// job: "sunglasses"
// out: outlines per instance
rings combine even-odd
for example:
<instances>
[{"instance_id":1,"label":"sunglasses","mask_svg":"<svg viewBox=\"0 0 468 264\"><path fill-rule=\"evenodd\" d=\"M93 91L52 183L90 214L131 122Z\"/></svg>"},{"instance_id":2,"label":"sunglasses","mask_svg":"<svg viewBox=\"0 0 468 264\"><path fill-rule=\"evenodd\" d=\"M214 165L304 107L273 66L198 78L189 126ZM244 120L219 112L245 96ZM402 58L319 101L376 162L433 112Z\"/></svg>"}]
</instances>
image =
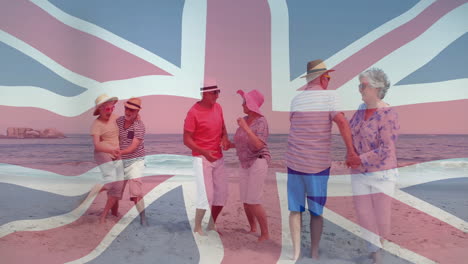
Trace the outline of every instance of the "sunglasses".
<instances>
[{"instance_id":1,"label":"sunglasses","mask_svg":"<svg viewBox=\"0 0 468 264\"><path fill-rule=\"evenodd\" d=\"M112 112L114 110L115 106L113 105L109 106L107 106L102 109L107 112Z\"/></svg>"},{"instance_id":2,"label":"sunglasses","mask_svg":"<svg viewBox=\"0 0 468 264\"><path fill-rule=\"evenodd\" d=\"M360 83L358 86L359 90L362 90L367 87L368 84L366 84Z\"/></svg>"},{"instance_id":3,"label":"sunglasses","mask_svg":"<svg viewBox=\"0 0 468 264\"><path fill-rule=\"evenodd\" d=\"M220 90L216 90L216 91L207 92L209 93L216 94L214 95L220 94Z\"/></svg>"}]
</instances>

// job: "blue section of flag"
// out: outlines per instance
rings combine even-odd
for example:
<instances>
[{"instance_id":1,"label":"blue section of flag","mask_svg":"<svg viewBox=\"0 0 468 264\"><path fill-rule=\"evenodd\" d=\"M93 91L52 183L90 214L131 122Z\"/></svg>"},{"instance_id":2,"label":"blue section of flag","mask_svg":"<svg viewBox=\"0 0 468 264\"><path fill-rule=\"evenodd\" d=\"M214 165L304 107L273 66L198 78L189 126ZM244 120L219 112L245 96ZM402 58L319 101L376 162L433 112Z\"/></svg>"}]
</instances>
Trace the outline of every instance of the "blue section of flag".
<instances>
[{"instance_id":1,"label":"blue section of flag","mask_svg":"<svg viewBox=\"0 0 468 264\"><path fill-rule=\"evenodd\" d=\"M63 96L76 96L87 90L80 86L74 84L64 79L46 67L30 57L15 49L1 42L0 43L0 56L1 60L0 67L0 86L34 86L42 88Z\"/></svg>"},{"instance_id":2,"label":"blue section of flag","mask_svg":"<svg viewBox=\"0 0 468 264\"><path fill-rule=\"evenodd\" d=\"M390 20L400 15L415 5L417 1L398 0L390 1L375 1L369 0L349 1L345 0L325 1L293 0L288 0L290 48L290 76L291 80L296 78L306 71L306 65L308 61L319 59L326 60L358 39Z\"/></svg>"},{"instance_id":3,"label":"blue section of flag","mask_svg":"<svg viewBox=\"0 0 468 264\"><path fill-rule=\"evenodd\" d=\"M52 3L65 12L71 15L92 23L105 29L133 43L146 49L167 60L175 65L180 66L182 13L184 4L184 0L141 0L136 2L132 1L97 0L82 0L78 1L60 0L51 0Z\"/></svg>"},{"instance_id":4,"label":"blue section of flag","mask_svg":"<svg viewBox=\"0 0 468 264\"><path fill-rule=\"evenodd\" d=\"M452 43L438 55L425 65L414 72L396 84L399 85L410 84L438 82L456 79L468 78L468 68L467 64L468 60L468 54L467 50L468 44L468 34L465 34Z\"/></svg>"},{"instance_id":5,"label":"blue section of flag","mask_svg":"<svg viewBox=\"0 0 468 264\"><path fill-rule=\"evenodd\" d=\"M24 187L12 184L4 183L0 183L0 211L0 226L9 222L21 220L26 220L39 219L62 215L68 213L76 208L86 195L69 197Z\"/></svg>"},{"instance_id":6,"label":"blue section of flag","mask_svg":"<svg viewBox=\"0 0 468 264\"><path fill-rule=\"evenodd\" d=\"M137 217L127 226L101 255L92 261L94 263L122 263L122 260L128 260L129 263L169 263L173 264L198 263L200 259L198 249L193 236L186 212L182 190L182 186L168 192L148 206L145 210L149 226L145 227L141 227L139 221L139 217ZM146 245L145 241L152 241Z\"/></svg>"},{"instance_id":7,"label":"blue section of flag","mask_svg":"<svg viewBox=\"0 0 468 264\"><path fill-rule=\"evenodd\" d=\"M468 197L467 193L468 187L468 178L459 178L455 179L441 180L413 186L402 189L404 191L447 212L456 216L464 221L468 221L468 212L465 208L468 203Z\"/></svg>"},{"instance_id":8,"label":"blue section of flag","mask_svg":"<svg viewBox=\"0 0 468 264\"><path fill-rule=\"evenodd\" d=\"M335 263L340 264L363 263L371 263L368 255L362 252L361 245L365 245L366 241L345 229L324 218L324 220L322 240L320 242L320 248L322 249L333 248L335 255L329 255L322 253L320 257L321 261L317 263ZM310 246L311 245L310 236L304 235L301 240L302 248L302 257L295 264L305 264L316 263L310 260ZM402 264L407 264L411 263L385 250L382 250L382 255L385 262L383 263ZM310 214L304 213L302 217L303 228L309 229L310 218Z\"/></svg>"}]
</instances>

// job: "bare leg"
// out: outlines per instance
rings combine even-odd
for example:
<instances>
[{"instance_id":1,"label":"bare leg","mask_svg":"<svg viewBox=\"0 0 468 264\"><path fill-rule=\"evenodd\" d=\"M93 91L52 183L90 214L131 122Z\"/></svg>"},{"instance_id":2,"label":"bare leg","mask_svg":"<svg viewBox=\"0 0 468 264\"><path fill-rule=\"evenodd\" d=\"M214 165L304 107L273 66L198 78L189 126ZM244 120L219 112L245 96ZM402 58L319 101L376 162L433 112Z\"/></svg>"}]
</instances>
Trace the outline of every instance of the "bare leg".
<instances>
[{"instance_id":1,"label":"bare leg","mask_svg":"<svg viewBox=\"0 0 468 264\"><path fill-rule=\"evenodd\" d=\"M301 247L300 242L301 224L302 220L302 216L301 212L295 212L291 211L290 213L289 220L290 231L293 245L293 260L295 260L299 259L300 255L300 251Z\"/></svg>"},{"instance_id":2,"label":"bare leg","mask_svg":"<svg viewBox=\"0 0 468 264\"><path fill-rule=\"evenodd\" d=\"M119 201L117 200L112 207L111 210L112 215L115 215L113 216L118 217L118 211L119 205Z\"/></svg>"},{"instance_id":3,"label":"bare leg","mask_svg":"<svg viewBox=\"0 0 468 264\"><path fill-rule=\"evenodd\" d=\"M260 204L252 204L254 205L249 205L251 211L259 223L261 231L261 235L258 239L259 242L269 239L269 235L267 219L266 213L262 205Z\"/></svg>"},{"instance_id":4,"label":"bare leg","mask_svg":"<svg viewBox=\"0 0 468 264\"><path fill-rule=\"evenodd\" d=\"M310 229L311 231L311 255L313 259L319 259L319 245L323 229L323 217L314 215L311 213Z\"/></svg>"},{"instance_id":5,"label":"bare leg","mask_svg":"<svg viewBox=\"0 0 468 264\"><path fill-rule=\"evenodd\" d=\"M106 218L108 213L114 205L118 200L118 198L117 197L109 196L108 194L108 198L104 209L101 215L100 219L100 223L104 223L106 222Z\"/></svg>"},{"instance_id":6,"label":"bare leg","mask_svg":"<svg viewBox=\"0 0 468 264\"><path fill-rule=\"evenodd\" d=\"M310 215L310 232L311 250L311 254L313 259L319 259L319 250L320 238L322 237L323 225L323 218L320 214L319 216L311 214Z\"/></svg>"},{"instance_id":7,"label":"bare leg","mask_svg":"<svg viewBox=\"0 0 468 264\"><path fill-rule=\"evenodd\" d=\"M143 197L135 197L134 201L135 203L135 205L139 213L140 217L140 224L143 226L148 226L147 221L145 213L145 208L144 201Z\"/></svg>"},{"instance_id":8,"label":"bare leg","mask_svg":"<svg viewBox=\"0 0 468 264\"><path fill-rule=\"evenodd\" d=\"M215 227L216 221L219 215L223 208L223 206L217 206L213 205L211 209L211 212L212 216L210 220L208 225L207 230L216 230Z\"/></svg>"},{"instance_id":9,"label":"bare leg","mask_svg":"<svg viewBox=\"0 0 468 264\"><path fill-rule=\"evenodd\" d=\"M377 250L379 251L373 252L371 254L373 260L373 264L381 264L382 262L382 257L381 250Z\"/></svg>"},{"instance_id":10,"label":"bare leg","mask_svg":"<svg viewBox=\"0 0 468 264\"><path fill-rule=\"evenodd\" d=\"M254 233L257 230L255 217L252 211L252 209L249 204L243 203L246 216L250 226L250 232Z\"/></svg>"},{"instance_id":11,"label":"bare leg","mask_svg":"<svg viewBox=\"0 0 468 264\"><path fill-rule=\"evenodd\" d=\"M205 209L198 209L197 207L196 212L195 219L195 223L194 232L199 234L200 235L205 236L205 233L203 232L201 224L206 211Z\"/></svg>"}]
</instances>

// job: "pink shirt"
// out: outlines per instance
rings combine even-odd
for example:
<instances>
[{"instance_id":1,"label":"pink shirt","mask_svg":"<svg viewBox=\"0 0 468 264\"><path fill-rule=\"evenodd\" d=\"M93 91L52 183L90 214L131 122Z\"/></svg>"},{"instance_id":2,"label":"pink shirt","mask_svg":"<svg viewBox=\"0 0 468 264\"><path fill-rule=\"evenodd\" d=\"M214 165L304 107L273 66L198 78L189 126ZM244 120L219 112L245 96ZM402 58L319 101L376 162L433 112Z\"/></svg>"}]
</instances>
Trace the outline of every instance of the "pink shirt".
<instances>
[{"instance_id":1,"label":"pink shirt","mask_svg":"<svg viewBox=\"0 0 468 264\"><path fill-rule=\"evenodd\" d=\"M220 105L216 103L211 109L200 106L199 101L192 106L192 107L187 114L184 125L184 130L194 133L192 137L195 143L200 147L204 149L216 151L214 156L220 159L223 155L220 147L223 131L223 126L224 122L222 109ZM202 154L192 151L192 156L198 156Z\"/></svg>"}]
</instances>

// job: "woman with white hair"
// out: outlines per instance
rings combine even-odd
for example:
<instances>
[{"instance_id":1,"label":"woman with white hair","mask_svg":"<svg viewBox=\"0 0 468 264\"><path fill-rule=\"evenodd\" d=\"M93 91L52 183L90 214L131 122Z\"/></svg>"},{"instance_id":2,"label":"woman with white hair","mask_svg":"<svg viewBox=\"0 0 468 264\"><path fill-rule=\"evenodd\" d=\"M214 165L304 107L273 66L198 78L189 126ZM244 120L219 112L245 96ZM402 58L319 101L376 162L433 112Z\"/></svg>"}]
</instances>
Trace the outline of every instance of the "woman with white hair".
<instances>
[{"instance_id":1,"label":"woman with white hair","mask_svg":"<svg viewBox=\"0 0 468 264\"><path fill-rule=\"evenodd\" d=\"M394 193L396 177L398 173L397 166L396 147L397 133L399 129L397 112L382 100L391 86L387 76L381 69L372 68L359 75L359 91L362 96L363 103L352 117L350 123L353 139L353 144L358 156L348 159L347 163L352 169L352 178L353 198L359 222L363 228L364 236L368 242L368 248L372 255L373 263L381 263L381 250L383 238L389 234L390 228L391 197Z\"/></svg>"}]
</instances>

